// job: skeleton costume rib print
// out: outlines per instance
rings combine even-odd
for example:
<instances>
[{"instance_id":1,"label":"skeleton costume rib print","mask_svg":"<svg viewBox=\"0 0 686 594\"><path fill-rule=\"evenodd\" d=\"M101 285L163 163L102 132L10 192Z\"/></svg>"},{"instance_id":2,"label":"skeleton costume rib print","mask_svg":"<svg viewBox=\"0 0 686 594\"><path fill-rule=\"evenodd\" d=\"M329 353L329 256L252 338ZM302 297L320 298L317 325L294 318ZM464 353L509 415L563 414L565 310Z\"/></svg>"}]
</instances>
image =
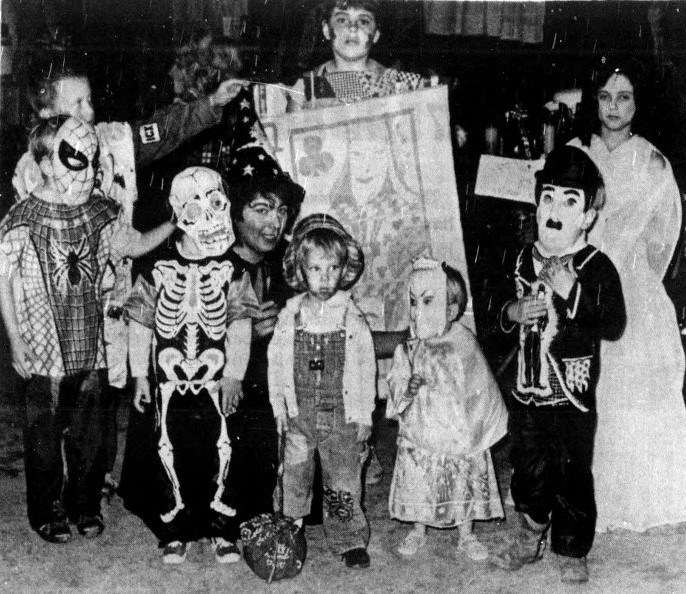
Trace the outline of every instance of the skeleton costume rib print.
<instances>
[{"instance_id":1,"label":"skeleton costume rib print","mask_svg":"<svg viewBox=\"0 0 686 594\"><path fill-rule=\"evenodd\" d=\"M151 525L162 541L179 540L185 542L208 536L221 536L225 520L235 515L235 507L227 499L225 489L231 455L231 446L221 405L221 379L236 366L238 358L247 366L250 332L248 325L246 352L242 355L234 344L228 357L231 327L234 322L248 318L250 310L257 302L247 274L233 281L234 266L224 254L233 239L227 198L219 174L206 168L192 167L179 174L172 183L170 200L184 235L182 240L172 243L152 266L138 277L126 306L130 319L153 330L152 356L156 387L155 400L157 462L153 465L159 470L154 495L147 497L154 509L149 511L163 523ZM188 254L185 245L197 245L198 253Z\"/></svg>"}]
</instances>

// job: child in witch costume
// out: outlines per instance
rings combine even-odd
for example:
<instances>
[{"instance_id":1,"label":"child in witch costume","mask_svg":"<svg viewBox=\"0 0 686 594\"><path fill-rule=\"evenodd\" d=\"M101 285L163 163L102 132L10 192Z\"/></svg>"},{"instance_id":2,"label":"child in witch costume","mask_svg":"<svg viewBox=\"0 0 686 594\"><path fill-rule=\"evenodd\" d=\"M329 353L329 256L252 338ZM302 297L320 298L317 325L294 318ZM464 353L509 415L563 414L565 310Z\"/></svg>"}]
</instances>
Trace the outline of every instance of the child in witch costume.
<instances>
[{"instance_id":1,"label":"child in witch costume","mask_svg":"<svg viewBox=\"0 0 686 594\"><path fill-rule=\"evenodd\" d=\"M505 435L507 427L507 412L496 382L473 334L458 322L467 305L466 287L460 274L451 267L428 258L421 258L414 262L409 287L411 338L397 347L388 380L392 392L387 407L387 416L399 419L398 449L389 498L390 517L415 524L398 549L400 555L415 555L426 543L426 526L441 528L459 527L458 553L476 561L484 561L489 551L473 534L473 520L486 520L504 516L489 448Z\"/></svg>"},{"instance_id":2,"label":"child in witch costume","mask_svg":"<svg viewBox=\"0 0 686 594\"><path fill-rule=\"evenodd\" d=\"M604 201L603 180L596 166L584 152L574 147L562 146L549 153L543 170L536 174L538 241L524 248L518 257L514 273L516 296L502 307L501 322L506 333L519 327L519 346L517 380L510 412L511 458L513 469L511 492L521 518L517 540L497 557L497 562L508 569L519 569L523 564L537 561L542 556L548 529L552 529L552 550L561 557L561 581L569 583L586 582L589 576L586 558L594 539L596 512L591 465L596 425L595 389L600 371L599 349L601 339L616 340L622 333L625 323L625 307L618 273L608 257L586 241L586 235Z\"/></svg>"},{"instance_id":3,"label":"child in witch costume","mask_svg":"<svg viewBox=\"0 0 686 594\"><path fill-rule=\"evenodd\" d=\"M231 162L224 178L231 194L231 217L236 240L226 253L234 267L234 277L239 278L246 272L249 276L259 304L252 316L253 324L250 358L243 382L243 398L227 421L233 449L229 475L228 495L237 509L232 538L240 537L240 524L262 514L273 512L273 496L277 481L278 457L278 438L268 390L267 371L267 349L273 334L279 312L294 292L284 281L281 263L285 247L284 234L290 231L297 216L305 193L278 164L252 104L252 93L244 92L237 99L238 117L232 131Z\"/></svg>"},{"instance_id":4,"label":"child in witch costume","mask_svg":"<svg viewBox=\"0 0 686 594\"><path fill-rule=\"evenodd\" d=\"M353 302L349 290L359 278L364 268L364 258L360 246L332 216L314 213L295 225L293 239L284 256L284 278L295 290L304 292L288 300L280 314L268 352L269 394L279 434L286 440L283 464L283 513L301 523L310 510L314 472L314 452L319 451L323 482L324 531L330 550L344 559L346 566L353 568L369 568L370 560L366 548L369 538L369 526L360 504L361 486L360 470L366 458L376 391L376 366L371 332L362 313Z\"/></svg>"},{"instance_id":5,"label":"child in witch costume","mask_svg":"<svg viewBox=\"0 0 686 594\"><path fill-rule=\"evenodd\" d=\"M248 274L233 279L234 267L225 254L233 239L229 202L219 173L206 168L191 166L173 179L169 199L183 234L153 266L138 277L126 306L129 319L130 366L135 382L134 406L140 413L153 396L148 376L150 359L154 370L157 458L149 471L156 474L151 493L142 494L148 501L148 510L137 509L160 539L165 563L179 563L184 561L190 541L209 536L219 563L236 562L240 557L237 545L228 538L229 524L237 512L226 498L226 483L231 455L231 447L225 417L234 410L242 395L241 385L250 354L251 324L250 313L257 305Z\"/></svg>"}]
</instances>

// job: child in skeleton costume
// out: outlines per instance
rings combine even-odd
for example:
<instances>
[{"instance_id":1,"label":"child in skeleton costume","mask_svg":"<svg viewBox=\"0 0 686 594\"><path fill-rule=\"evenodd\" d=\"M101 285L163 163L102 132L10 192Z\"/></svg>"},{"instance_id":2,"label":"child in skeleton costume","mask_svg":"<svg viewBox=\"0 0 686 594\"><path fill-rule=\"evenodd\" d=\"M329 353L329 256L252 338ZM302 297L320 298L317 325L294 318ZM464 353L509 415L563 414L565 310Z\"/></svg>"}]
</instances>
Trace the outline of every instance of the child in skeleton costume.
<instances>
[{"instance_id":1,"label":"child in skeleton costume","mask_svg":"<svg viewBox=\"0 0 686 594\"><path fill-rule=\"evenodd\" d=\"M430 259L422 258L414 262L409 287L411 338L396 348L392 367L388 377L391 393L387 406L387 416L399 419L398 449L389 498L390 517L415 524L397 551L403 555L413 555L426 544L426 526L444 528L458 526L460 536L458 551L473 560L485 560L489 553L472 532L473 520L486 520L504 516L489 448L506 434L507 414L499 389L473 334L458 322L466 306L466 288L460 274L449 266Z\"/></svg>"},{"instance_id":2,"label":"child in skeleton costume","mask_svg":"<svg viewBox=\"0 0 686 594\"><path fill-rule=\"evenodd\" d=\"M283 464L284 513L302 524L303 517L309 514L312 498L315 450L319 452L323 482L324 530L329 547L334 554L343 556L346 566L353 568L369 568L370 560L366 548L369 538L369 526L360 504L361 488L361 467L366 457L376 390L376 366L371 332L362 313L354 303L348 291L360 277L364 267L364 259L360 246L331 215L312 214L295 225L293 239L286 252L283 263L285 280L296 290L304 292L288 300L280 314L268 351L268 372L269 394L279 434L286 440Z\"/></svg>"},{"instance_id":3,"label":"child in skeleton costume","mask_svg":"<svg viewBox=\"0 0 686 594\"><path fill-rule=\"evenodd\" d=\"M251 325L249 313L257 304L247 273L239 280L232 280L234 267L225 255L233 239L228 199L218 172L201 167L190 167L173 179L169 199L183 234L149 270L138 277L126 306L130 329L130 366L136 380L134 406L143 413L143 405L152 400L148 373L151 344L155 386L157 462L150 471L157 474L152 493L142 494L148 499L150 512L162 521L152 526L164 548L164 563L178 563L184 560L189 542L210 536L219 562L237 561L239 557L236 545L224 538L227 522L237 513L224 496L231 452L225 416L231 412L242 395L241 385L250 353Z\"/></svg>"},{"instance_id":4,"label":"child in skeleton costume","mask_svg":"<svg viewBox=\"0 0 686 594\"><path fill-rule=\"evenodd\" d=\"M549 526L552 532L552 548L560 557L562 582L584 582L589 579L586 558L594 539L596 509L591 465L597 416L595 391L600 369L599 351L601 339L614 340L621 335L625 322L625 307L618 273L608 257L586 241L586 235L604 201L603 181L597 168L583 151L565 145L548 154L544 168L537 175L536 189L538 241L524 248L517 258L514 274L516 297L506 303L502 310L502 328L508 332L519 326L518 374L510 411L511 459L514 471L510 490L521 518L518 540L497 558L507 569L515 569L542 557Z\"/></svg>"},{"instance_id":5,"label":"child in skeleton costume","mask_svg":"<svg viewBox=\"0 0 686 594\"><path fill-rule=\"evenodd\" d=\"M108 390L101 298L101 282L107 261L117 264L125 250L114 248L119 209L115 202L105 198L96 200L91 198L99 152L96 133L92 126L71 117L62 116L40 122L30 134L30 150L42 173L40 192L13 206L0 226L0 304L10 340L14 370L25 379L25 451L28 515L31 526L49 542L65 542L72 538L67 516L77 523L78 532L89 537L99 535L104 528L100 511L100 491L106 471L102 446Z\"/></svg>"}]
</instances>

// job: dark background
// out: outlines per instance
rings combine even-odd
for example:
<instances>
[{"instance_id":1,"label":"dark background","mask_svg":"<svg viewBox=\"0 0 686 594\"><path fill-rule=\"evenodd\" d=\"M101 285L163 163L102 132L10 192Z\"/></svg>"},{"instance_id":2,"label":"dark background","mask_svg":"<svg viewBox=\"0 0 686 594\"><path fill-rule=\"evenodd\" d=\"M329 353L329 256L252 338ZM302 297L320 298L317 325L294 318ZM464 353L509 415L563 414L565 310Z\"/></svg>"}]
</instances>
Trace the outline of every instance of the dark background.
<instances>
[{"instance_id":1,"label":"dark background","mask_svg":"<svg viewBox=\"0 0 686 594\"><path fill-rule=\"evenodd\" d=\"M528 115L531 128L539 131L543 116L542 106L557 90L581 86L600 57L611 53L633 57L643 63L651 89L645 136L669 157L683 193L686 185L686 2L546 2L543 43L527 44L478 36L435 36L424 34L422 2L397 0L382 2L380 25L383 35L372 56L382 63L426 74L438 74L450 87L451 119L468 130L468 144L454 152L469 270L480 336L496 367L506 350L486 323L492 285L497 283L504 250L514 249L533 238L532 208L472 195L485 126L495 123L506 137L504 113L516 107ZM36 65L48 59L85 63L90 76L97 121L138 119L173 101L173 90L167 73L174 59L174 48L204 30L222 32L217 0L193 0L192 15L175 14L170 0L2 0L2 9L14 14L14 29L2 24L3 49L15 47L10 72L2 75L0 121L0 216L12 205L11 175L17 160L25 149L29 110L24 91ZM254 80L291 83L305 70L331 57L322 36L316 10L318 0L248 0L249 14L240 24L239 42L246 66L243 75ZM665 282L677 306L677 314L683 327L686 284L681 267L681 245ZM9 373L6 357L0 356L0 370L6 378ZM649 11L659 15L657 28L650 26ZM138 180L146 180L146 171L141 171ZM141 186L141 200L145 200L145 186ZM7 351L3 336L0 349Z\"/></svg>"}]
</instances>

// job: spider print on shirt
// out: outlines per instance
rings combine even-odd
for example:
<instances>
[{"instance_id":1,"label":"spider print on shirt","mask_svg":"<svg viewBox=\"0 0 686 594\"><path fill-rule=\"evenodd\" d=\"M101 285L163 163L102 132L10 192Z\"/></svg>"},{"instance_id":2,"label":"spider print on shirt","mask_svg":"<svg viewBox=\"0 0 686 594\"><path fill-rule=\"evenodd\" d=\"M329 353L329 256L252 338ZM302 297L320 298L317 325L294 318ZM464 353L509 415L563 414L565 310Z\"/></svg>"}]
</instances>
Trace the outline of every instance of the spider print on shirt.
<instances>
[{"instance_id":1,"label":"spider print on shirt","mask_svg":"<svg viewBox=\"0 0 686 594\"><path fill-rule=\"evenodd\" d=\"M58 243L52 243L50 247L54 264L53 279L54 284L62 295L66 295L68 291L67 283L72 287L78 287L83 279L87 280L90 285L94 280L94 273L91 261L91 249L86 237L84 235L76 247L68 246Z\"/></svg>"}]
</instances>

